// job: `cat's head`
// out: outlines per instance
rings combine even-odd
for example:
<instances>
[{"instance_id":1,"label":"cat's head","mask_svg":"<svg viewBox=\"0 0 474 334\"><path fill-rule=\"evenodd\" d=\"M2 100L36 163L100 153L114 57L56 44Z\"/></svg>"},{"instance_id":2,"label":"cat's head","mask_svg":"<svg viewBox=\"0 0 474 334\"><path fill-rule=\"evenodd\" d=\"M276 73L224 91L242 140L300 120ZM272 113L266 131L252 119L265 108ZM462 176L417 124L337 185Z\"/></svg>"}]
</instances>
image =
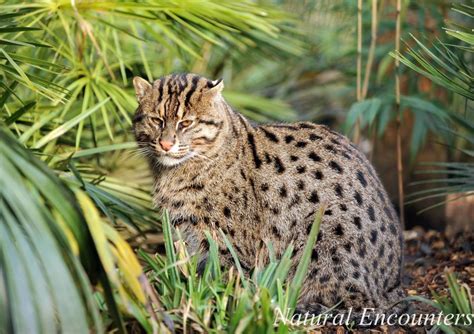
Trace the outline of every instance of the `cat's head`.
<instances>
[{"instance_id":1,"label":"cat's head","mask_svg":"<svg viewBox=\"0 0 474 334\"><path fill-rule=\"evenodd\" d=\"M165 166L174 166L190 159L206 159L209 152L215 150L217 146L222 144L221 132L225 124L226 117L223 111L224 105L221 93L224 86L222 80L210 80L194 74L173 74L158 79L152 84L139 77L135 77L133 81L139 106L133 121L133 128L138 143L147 155L151 155L155 161Z\"/></svg>"}]
</instances>

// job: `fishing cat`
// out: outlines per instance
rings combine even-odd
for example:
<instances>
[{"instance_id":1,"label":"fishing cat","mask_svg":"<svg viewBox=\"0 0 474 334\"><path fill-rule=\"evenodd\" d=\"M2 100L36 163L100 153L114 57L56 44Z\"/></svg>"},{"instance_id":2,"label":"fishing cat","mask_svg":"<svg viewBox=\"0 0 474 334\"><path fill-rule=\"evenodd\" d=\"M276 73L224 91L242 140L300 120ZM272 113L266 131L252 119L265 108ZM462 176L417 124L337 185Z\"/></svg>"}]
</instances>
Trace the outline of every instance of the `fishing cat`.
<instances>
[{"instance_id":1,"label":"fishing cat","mask_svg":"<svg viewBox=\"0 0 474 334\"><path fill-rule=\"evenodd\" d=\"M300 258L316 213L321 206L325 207L317 242L312 252L308 273L302 289L299 304L304 311L318 305L331 306L341 301L343 308L353 307L357 311L363 308L387 309L404 294L400 284L402 261L402 233L398 218L386 193L372 166L361 152L344 137L325 126L307 122L255 125L228 105L221 94L224 84L219 80L213 81L194 74L175 74L159 78L152 84L138 77L133 79L139 106L133 121L134 132L139 145L148 157L154 178L154 204L168 210L174 226L179 228L191 253L200 253L205 260L208 245L203 231L224 231L237 251L243 268L250 272L261 249L270 241L279 255L293 242L294 250L292 274ZM232 263L231 256L218 234L214 233L223 262Z\"/></svg>"}]
</instances>

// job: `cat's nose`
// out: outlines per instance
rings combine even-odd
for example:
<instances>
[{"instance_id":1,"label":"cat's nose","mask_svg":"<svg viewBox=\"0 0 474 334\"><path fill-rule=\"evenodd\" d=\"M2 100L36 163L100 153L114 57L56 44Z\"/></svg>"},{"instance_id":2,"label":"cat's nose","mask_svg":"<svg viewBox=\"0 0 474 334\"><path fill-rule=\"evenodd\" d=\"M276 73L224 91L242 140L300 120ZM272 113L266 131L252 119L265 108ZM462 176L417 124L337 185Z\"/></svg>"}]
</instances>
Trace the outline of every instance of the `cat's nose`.
<instances>
[{"instance_id":1,"label":"cat's nose","mask_svg":"<svg viewBox=\"0 0 474 334\"><path fill-rule=\"evenodd\" d=\"M171 149L174 144L174 142L165 140L160 140L159 143L163 150L167 152L168 151Z\"/></svg>"}]
</instances>

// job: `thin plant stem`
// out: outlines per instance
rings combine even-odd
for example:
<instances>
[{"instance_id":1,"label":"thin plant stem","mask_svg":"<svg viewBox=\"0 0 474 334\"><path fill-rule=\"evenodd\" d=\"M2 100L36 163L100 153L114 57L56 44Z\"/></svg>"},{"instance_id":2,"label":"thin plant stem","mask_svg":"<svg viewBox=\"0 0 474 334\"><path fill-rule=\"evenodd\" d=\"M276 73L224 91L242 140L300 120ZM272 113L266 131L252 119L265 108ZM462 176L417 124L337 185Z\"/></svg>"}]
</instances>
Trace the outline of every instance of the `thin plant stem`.
<instances>
[{"instance_id":1,"label":"thin plant stem","mask_svg":"<svg viewBox=\"0 0 474 334\"><path fill-rule=\"evenodd\" d=\"M362 85L362 0L358 0L357 11L357 75L356 92L357 100L359 103L362 99L362 89L361 91ZM360 138L360 124L358 119L355 125L353 140L358 145Z\"/></svg>"},{"instance_id":2,"label":"thin plant stem","mask_svg":"<svg viewBox=\"0 0 474 334\"><path fill-rule=\"evenodd\" d=\"M401 130L402 130L401 117L400 94L401 96L400 87L400 64L399 59L397 56L395 59L395 84L396 106L396 112L397 116L396 121L397 128L396 136L397 170L397 175L398 183L400 219L401 223L403 230L405 226L404 207L404 198L403 175L402 145ZM395 44L396 54L399 54L400 50L400 42L401 20L401 0L397 0L396 11L396 29Z\"/></svg>"},{"instance_id":3,"label":"thin plant stem","mask_svg":"<svg viewBox=\"0 0 474 334\"><path fill-rule=\"evenodd\" d=\"M372 6L371 35L371 41L369 49L368 59L366 64L364 81L361 94L361 98L364 99L366 98L369 84L370 76L372 71L372 67L374 58L376 44L377 36L378 19L377 16L377 0L372 0Z\"/></svg>"},{"instance_id":4,"label":"thin plant stem","mask_svg":"<svg viewBox=\"0 0 474 334\"><path fill-rule=\"evenodd\" d=\"M362 97L361 91L362 73L362 0L358 0L357 15L358 24L357 27L357 101L361 101Z\"/></svg>"}]
</instances>

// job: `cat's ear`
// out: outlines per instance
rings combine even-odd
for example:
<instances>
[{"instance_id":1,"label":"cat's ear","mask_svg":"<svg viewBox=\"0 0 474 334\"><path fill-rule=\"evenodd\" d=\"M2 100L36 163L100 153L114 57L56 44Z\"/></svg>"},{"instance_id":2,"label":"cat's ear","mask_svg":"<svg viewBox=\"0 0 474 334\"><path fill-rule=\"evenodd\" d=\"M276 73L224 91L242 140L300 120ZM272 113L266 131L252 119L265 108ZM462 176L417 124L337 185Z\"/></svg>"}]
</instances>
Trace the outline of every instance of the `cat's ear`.
<instances>
[{"instance_id":1,"label":"cat's ear","mask_svg":"<svg viewBox=\"0 0 474 334\"><path fill-rule=\"evenodd\" d=\"M212 99L220 95L224 87L224 83L222 79L217 79L219 80L209 81L208 83L208 87L209 87L204 93L205 97L209 99Z\"/></svg>"},{"instance_id":2,"label":"cat's ear","mask_svg":"<svg viewBox=\"0 0 474 334\"><path fill-rule=\"evenodd\" d=\"M141 102L145 95L149 93L151 91L152 87L150 83L146 80L140 77L137 76L133 78L133 84L135 89L136 95L138 102Z\"/></svg>"}]
</instances>

